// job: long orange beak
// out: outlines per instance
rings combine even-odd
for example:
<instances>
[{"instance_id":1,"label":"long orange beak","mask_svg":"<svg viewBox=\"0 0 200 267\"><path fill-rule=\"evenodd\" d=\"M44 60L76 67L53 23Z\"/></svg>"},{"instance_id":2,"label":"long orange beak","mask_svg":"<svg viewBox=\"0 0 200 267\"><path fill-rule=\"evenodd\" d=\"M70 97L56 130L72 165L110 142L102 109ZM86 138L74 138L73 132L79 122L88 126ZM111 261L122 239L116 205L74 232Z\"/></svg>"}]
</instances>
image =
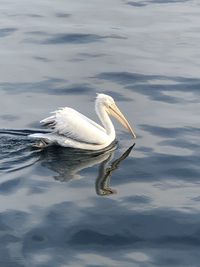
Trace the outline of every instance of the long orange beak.
<instances>
[{"instance_id":1,"label":"long orange beak","mask_svg":"<svg viewBox=\"0 0 200 267\"><path fill-rule=\"evenodd\" d=\"M116 104L111 105L113 106L109 106L109 113L113 116L132 134L135 139L136 137L136 135L131 127L129 123L122 113L116 105Z\"/></svg>"}]
</instances>

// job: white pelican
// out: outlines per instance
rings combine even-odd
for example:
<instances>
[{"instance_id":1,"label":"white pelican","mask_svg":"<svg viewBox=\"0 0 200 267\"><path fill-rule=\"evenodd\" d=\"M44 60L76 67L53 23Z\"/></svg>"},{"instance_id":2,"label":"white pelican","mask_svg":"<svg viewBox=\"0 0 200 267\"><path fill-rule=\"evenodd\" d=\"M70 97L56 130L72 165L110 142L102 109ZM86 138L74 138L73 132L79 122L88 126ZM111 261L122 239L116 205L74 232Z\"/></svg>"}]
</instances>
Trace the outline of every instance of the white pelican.
<instances>
[{"instance_id":1,"label":"white pelican","mask_svg":"<svg viewBox=\"0 0 200 267\"><path fill-rule=\"evenodd\" d=\"M92 150L98 150L106 148L108 146L115 140L116 136L114 127L109 117L111 115L118 119L121 124L136 138L136 136L130 125L124 116L118 108L115 103L112 97L104 94L98 94L95 103L95 109L97 114L103 125L103 127L99 125L90 119L73 109L68 107L61 108L53 112L52 111L53 115L40 121L42 125L52 129L52 132L48 133L38 133L29 135L29 137L41 140L37 145L39 147L43 147L47 146L51 144L57 144L64 147L69 147L81 149Z\"/></svg>"}]
</instances>

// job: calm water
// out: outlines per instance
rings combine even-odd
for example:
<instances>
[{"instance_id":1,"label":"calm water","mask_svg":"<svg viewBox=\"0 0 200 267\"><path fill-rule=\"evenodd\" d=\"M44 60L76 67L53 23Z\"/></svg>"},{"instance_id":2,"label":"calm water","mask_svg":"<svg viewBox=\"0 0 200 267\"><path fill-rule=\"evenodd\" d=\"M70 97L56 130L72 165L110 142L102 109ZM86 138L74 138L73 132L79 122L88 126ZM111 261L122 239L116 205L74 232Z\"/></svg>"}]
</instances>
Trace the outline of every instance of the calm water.
<instances>
[{"instance_id":1,"label":"calm water","mask_svg":"<svg viewBox=\"0 0 200 267\"><path fill-rule=\"evenodd\" d=\"M200 254L200 170L199 166L200 154L200 130L199 126L200 108L200 63L199 58L200 30L200 4L198 0L116 0L108 1L56 0L27 1L1 0L0 33L0 206L0 266L5 267L72 267L96 267L107 266L111 267L198 266ZM53 148L43 151L33 150L26 135L41 129L38 122L58 107L71 106L93 119L97 120L94 110L94 100L96 92L103 92L112 95L135 129L138 136L134 147L130 136L116 123L119 142L117 146L103 154L84 155L69 149Z\"/></svg>"}]
</instances>

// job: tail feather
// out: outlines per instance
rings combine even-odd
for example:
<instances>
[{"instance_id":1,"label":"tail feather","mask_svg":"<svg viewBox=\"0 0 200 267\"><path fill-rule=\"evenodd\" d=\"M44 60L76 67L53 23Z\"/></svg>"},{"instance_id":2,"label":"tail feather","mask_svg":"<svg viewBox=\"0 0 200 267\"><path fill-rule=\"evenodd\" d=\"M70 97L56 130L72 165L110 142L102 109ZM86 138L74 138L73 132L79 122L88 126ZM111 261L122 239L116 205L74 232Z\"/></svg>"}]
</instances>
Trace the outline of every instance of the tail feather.
<instances>
[{"instance_id":1,"label":"tail feather","mask_svg":"<svg viewBox=\"0 0 200 267\"><path fill-rule=\"evenodd\" d=\"M55 116L51 116L49 117L44 119L39 122L44 126L49 128L54 129L55 125L56 125Z\"/></svg>"}]
</instances>

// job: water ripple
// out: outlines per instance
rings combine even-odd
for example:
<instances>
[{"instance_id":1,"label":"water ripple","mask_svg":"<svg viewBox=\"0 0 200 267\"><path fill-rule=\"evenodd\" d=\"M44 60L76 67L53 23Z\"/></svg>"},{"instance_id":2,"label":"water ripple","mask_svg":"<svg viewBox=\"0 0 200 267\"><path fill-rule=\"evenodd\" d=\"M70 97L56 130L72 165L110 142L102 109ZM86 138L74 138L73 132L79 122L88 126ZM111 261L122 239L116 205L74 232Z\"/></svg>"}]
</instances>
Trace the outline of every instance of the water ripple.
<instances>
[{"instance_id":1,"label":"water ripple","mask_svg":"<svg viewBox=\"0 0 200 267\"><path fill-rule=\"evenodd\" d=\"M192 0L169 0L165 1L161 0L149 0L147 1L139 1L141 2L131 1L127 2L127 6L128 5L135 7L142 7L153 4L169 4L178 3L182 3L187 2Z\"/></svg>"},{"instance_id":2,"label":"water ripple","mask_svg":"<svg viewBox=\"0 0 200 267\"><path fill-rule=\"evenodd\" d=\"M0 166L0 173L11 172L25 168L32 165L33 164L38 160L38 156L36 152L31 150L31 144L33 144L26 136L34 131L24 130L1 130L0 133L0 151L1 149L0 161L1 165Z\"/></svg>"},{"instance_id":3,"label":"water ripple","mask_svg":"<svg viewBox=\"0 0 200 267\"><path fill-rule=\"evenodd\" d=\"M50 78L45 80L36 82L11 83L7 82L8 83L0 83L0 85L4 91L8 94L20 94L24 93L28 91L34 93L44 94L45 93L49 95L64 95L71 94L69 95L78 94L83 94L92 92L92 87L88 84L87 83L75 84L67 85L68 81L63 79L60 79Z\"/></svg>"},{"instance_id":4,"label":"water ripple","mask_svg":"<svg viewBox=\"0 0 200 267\"><path fill-rule=\"evenodd\" d=\"M17 28L1 28L0 31L0 38L5 37L6 37L12 34L18 30Z\"/></svg>"},{"instance_id":5,"label":"water ripple","mask_svg":"<svg viewBox=\"0 0 200 267\"><path fill-rule=\"evenodd\" d=\"M99 74L94 77L101 80L105 80L109 81L123 85L125 89L147 96L153 100L160 101L166 103L181 103L187 102L196 103L198 102L195 97L196 95L199 96L200 92L199 88L200 86L200 79L196 78L176 77L165 76L159 75L147 75L135 73L127 72L104 72ZM195 96L191 99L188 99L187 95L184 97L184 93L188 94L188 92L193 94ZM176 96L175 92L181 92L181 95Z\"/></svg>"}]
</instances>

